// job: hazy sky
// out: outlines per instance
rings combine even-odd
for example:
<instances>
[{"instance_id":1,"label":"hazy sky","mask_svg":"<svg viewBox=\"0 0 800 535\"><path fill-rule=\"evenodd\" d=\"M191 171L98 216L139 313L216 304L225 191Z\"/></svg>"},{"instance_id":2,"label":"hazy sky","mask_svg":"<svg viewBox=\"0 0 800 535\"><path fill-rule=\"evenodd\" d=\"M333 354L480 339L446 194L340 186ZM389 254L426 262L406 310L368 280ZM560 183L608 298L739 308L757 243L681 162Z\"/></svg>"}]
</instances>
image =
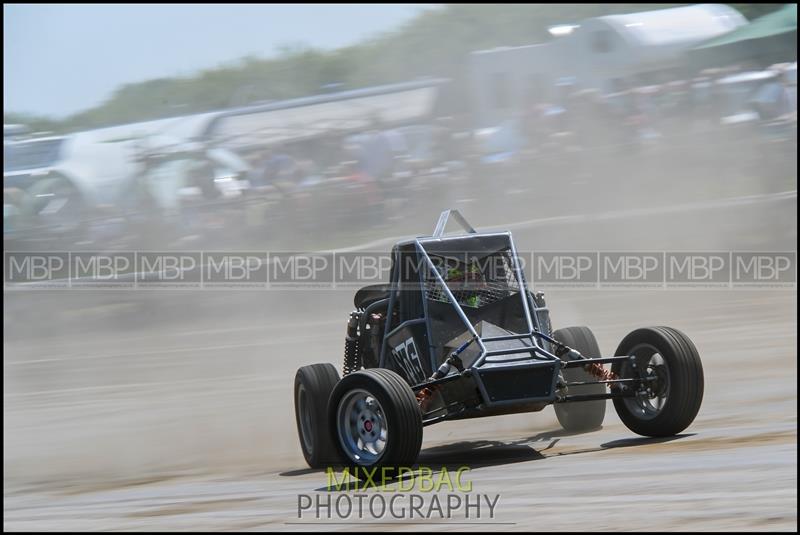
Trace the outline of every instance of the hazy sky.
<instances>
[{"instance_id":1,"label":"hazy sky","mask_svg":"<svg viewBox=\"0 0 800 535\"><path fill-rule=\"evenodd\" d=\"M60 117L91 107L105 100L119 84L173 75L185 75L248 55L269 56L282 44L305 43L320 48L336 48L397 27L430 5L419 4L267 5L29 5L4 5L4 110L29 112Z\"/></svg>"}]
</instances>

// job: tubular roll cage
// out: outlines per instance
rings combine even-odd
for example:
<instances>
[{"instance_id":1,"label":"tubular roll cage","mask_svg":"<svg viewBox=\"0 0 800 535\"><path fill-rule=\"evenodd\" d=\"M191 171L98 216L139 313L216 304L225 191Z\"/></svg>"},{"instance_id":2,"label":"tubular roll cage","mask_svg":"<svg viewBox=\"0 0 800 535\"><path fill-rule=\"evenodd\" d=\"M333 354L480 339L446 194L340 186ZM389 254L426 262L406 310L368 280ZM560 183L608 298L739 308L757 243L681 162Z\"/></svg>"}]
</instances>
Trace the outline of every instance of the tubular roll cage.
<instances>
[{"instance_id":1,"label":"tubular roll cage","mask_svg":"<svg viewBox=\"0 0 800 535\"><path fill-rule=\"evenodd\" d=\"M549 395L523 400L555 402L586 401L636 396L636 391L628 384L640 385L652 379L645 377L637 366L635 356L631 355L592 358L586 357L544 333L537 317L531 314L533 307L527 285L510 232L488 233L478 233L457 210L445 210L440 216L434 231L430 237L418 237L412 241L418 256L443 290L448 300L471 337L450 354L440 368L433 354L430 355L432 370L440 370L424 381L410 387L416 392L463 378L474 377L486 405L501 405L505 402L490 402L486 390L478 372L490 357L499 357L529 353L532 359L519 368L556 367L560 369L581 368L594 364L603 364L629 361L635 377L590 381L556 383L559 373L554 373ZM477 332L425 249L425 245L472 236L503 237L507 239L510 247L510 260L519 288L518 292L527 329L527 333L483 337ZM431 328L428 312L427 298L422 298L424 318L403 321L392 329L392 313L387 313L383 340L380 353L379 367L387 367L387 338L409 324L425 323L430 337ZM604 394L592 395L556 395L556 387L602 384L616 385L620 387ZM460 365L459 355L473 343L479 347L480 353L474 362L466 367ZM389 312L395 309L400 280L394 267L388 306ZM530 343L509 349L489 349L487 343L514 340ZM451 217L460 224L467 233L449 236L444 235L446 226ZM395 266L400 266L400 249L396 247L393 258ZM549 342L556 349L554 354L543 347L541 341ZM495 360L492 364L504 364L509 361ZM562 360L558 355L566 355L567 360ZM452 373L454 366L458 373ZM520 401L512 400L508 404Z\"/></svg>"}]
</instances>

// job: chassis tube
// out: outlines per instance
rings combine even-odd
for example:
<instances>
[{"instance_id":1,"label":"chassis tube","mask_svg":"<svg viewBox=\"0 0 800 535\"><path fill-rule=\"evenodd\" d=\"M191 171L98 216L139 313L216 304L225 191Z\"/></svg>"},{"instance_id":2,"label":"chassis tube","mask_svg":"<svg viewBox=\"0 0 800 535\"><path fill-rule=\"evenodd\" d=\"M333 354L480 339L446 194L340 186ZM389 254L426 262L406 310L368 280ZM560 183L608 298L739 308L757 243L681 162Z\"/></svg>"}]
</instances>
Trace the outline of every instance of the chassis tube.
<instances>
[{"instance_id":1,"label":"chassis tube","mask_svg":"<svg viewBox=\"0 0 800 535\"><path fill-rule=\"evenodd\" d=\"M510 233L508 233L508 237L511 250L511 258L518 283L520 287L519 292L522 301L525 314L525 318L529 334L535 331L532 322L531 313L528 304L528 297L527 284L522 273L519 265L519 261L513 239Z\"/></svg>"},{"instance_id":2,"label":"chassis tube","mask_svg":"<svg viewBox=\"0 0 800 535\"><path fill-rule=\"evenodd\" d=\"M620 379L602 380L594 381L572 382L564 384L566 387L599 384L608 384L631 383L637 383L656 380L655 377L646 377L641 379L635 378Z\"/></svg>"},{"instance_id":3,"label":"chassis tube","mask_svg":"<svg viewBox=\"0 0 800 535\"><path fill-rule=\"evenodd\" d=\"M599 363L597 364L608 363L612 363L633 358L630 356L616 356L612 357L588 358L568 361L564 361L562 368L582 367L588 364Z\"/></svg>"},{"instance_id":4,"label":"chassis tube","mask_svg":"<svg viewBox=\"0 0 800 535\"><path fill-rule=\"evenodd\" d=\"M483 351L485 351L485 347L480 342L480 336L472 325L468 318L458 304L458 302L441 276L424 248L418 241L417 246L418 251L423 255L426 260L429 268L446 294L451 304L464 324L473 336L473 337L477 339Z\"/></svg>"},{"instance_id":5,"label":"chassis tube","mask_svg":"<svg viewBox=\"0 0 800 535\"><path fill-rule=\"evenodd\" d=\"M504 356L525 353L535 353L538 349L538 347L528 347L526 348L515 348L505 349L489 350L486 354L486 356Z\"/></svg>"},{"instance_id":6,"label":"chassis tube","mask_svg":"<svg viewBox=\"0 0 800 535\"><path fill-rule=\"evenodd\" d=\"M637 393L632 390L625 390L627 391L613 392L602 394L580 395L568 395L561 398L557 398L554 403L585 401L604 400L617 398L634 397Z\"/></svg>"},{"instance_id":7,"label":"chassis tube","mask_svg":"<svg viewBox=\"0 0 800 535\"><path fill-rule=\"evenodd\" d=\"M482 338L484 342L494 342L514 340L519 340L533 337L530 333L526 334L514 334L498 336Z\"/></svg>"}]
</instances>

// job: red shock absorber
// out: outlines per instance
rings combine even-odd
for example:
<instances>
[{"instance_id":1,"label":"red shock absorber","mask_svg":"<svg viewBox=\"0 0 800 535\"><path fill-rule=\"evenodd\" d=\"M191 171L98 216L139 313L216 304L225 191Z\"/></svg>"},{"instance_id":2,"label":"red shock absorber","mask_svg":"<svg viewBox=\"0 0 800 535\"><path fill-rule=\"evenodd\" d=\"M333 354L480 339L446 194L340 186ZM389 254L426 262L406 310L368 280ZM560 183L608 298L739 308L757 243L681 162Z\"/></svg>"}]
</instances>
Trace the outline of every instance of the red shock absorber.
<instances>
[{"instance_id":1,"label":"red shock absorber","mask_svg":"<svg viewBox=\"0 0 800 535\"><path fill-rule=\"evenodd\" d=\"M455 367L459 373L463 373L464 369L463 363L459 356L475 339L475 336L459 346L455 351L453 351L445 361L429 379L434 381L446 377L450 371L452 367ZM421 410L425 411L433 396L439 390L441 383L422 388L416 395L416 398Z\"/></svg>"},{"instance_id":2,"label":"red shock absorber","mask_svg":"<svg viewBox=\"0 0 800 535\"><path fill-rule=\"evenodd\" d=\"M424 412L427 408L427 405L430 403L431 399L438 388L436 387L439 385L434 385L430 387L426 387L422 389L416 393L416 398L421 410Z\"/></svg>"},{"instance_id":3,"label":"red shock absorber","mask_svg":"<svg viewBox=\"0 0 800 535\"><path fill-rule=\"evenodd\" d=\"M584 370L585 370L599 380L610 381L618 379L617 374L610 370L605 369L602 364L598 363L589 363L584 366Z\"/></svg>"}]
</instances>

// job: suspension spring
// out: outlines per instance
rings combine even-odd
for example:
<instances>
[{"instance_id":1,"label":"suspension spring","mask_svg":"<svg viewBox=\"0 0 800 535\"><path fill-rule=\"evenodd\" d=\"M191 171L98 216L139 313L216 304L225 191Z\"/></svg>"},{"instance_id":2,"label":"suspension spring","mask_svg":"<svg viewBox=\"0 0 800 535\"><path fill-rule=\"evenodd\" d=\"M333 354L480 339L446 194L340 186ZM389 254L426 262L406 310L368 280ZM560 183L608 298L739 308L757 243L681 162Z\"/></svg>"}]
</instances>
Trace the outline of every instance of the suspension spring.
<instances>
[{"instance_id":1,"label":"suspension spring","mask_svg":"<svg viewBox=\"0 0 800 535\"><path fill-rule=\"evenodd\" d=\"M360 346L359 341L356 337L352 339L346 339L342 374L345 376L361 369L361 363L359 358L360 352Z\"/></svg>"},{"instance_id":2,"label":"suspension spring","mask_svg":"<svg viewBox=\"0 0 800 535\"><path fill-rule=\"evenodd\" d=\"M439 387L439 385L433 385L428 387L422 389L416 393L416 398L421 410L425 412L429 403Z\"/></svg>"},{"instance_id":3,"label":"suspension spring","mask_svg":"<svg viewBox=\"0 0 800 535\"><path fill-rule=\"evenodd\" d=\"M361 316L361 311L354 311L350 316L348 323L345 344L344 357L342 371L343 377L361 369L362 365L361 360L361 345L358 327Z\"/></svg>"},{"instance_id":4,"label":"suspension spring","mask_svg":"<svg viewBox=\"0 0 800 535\"><path fill-rule=\"evenodd\" d=\"M584 366L584 370L591 374L596 378L600 380L609 381L617 380L618 378L617 374L610 370L605 369L602 364L598 363L591 363Z\"/></svg>"}]
</instances>

